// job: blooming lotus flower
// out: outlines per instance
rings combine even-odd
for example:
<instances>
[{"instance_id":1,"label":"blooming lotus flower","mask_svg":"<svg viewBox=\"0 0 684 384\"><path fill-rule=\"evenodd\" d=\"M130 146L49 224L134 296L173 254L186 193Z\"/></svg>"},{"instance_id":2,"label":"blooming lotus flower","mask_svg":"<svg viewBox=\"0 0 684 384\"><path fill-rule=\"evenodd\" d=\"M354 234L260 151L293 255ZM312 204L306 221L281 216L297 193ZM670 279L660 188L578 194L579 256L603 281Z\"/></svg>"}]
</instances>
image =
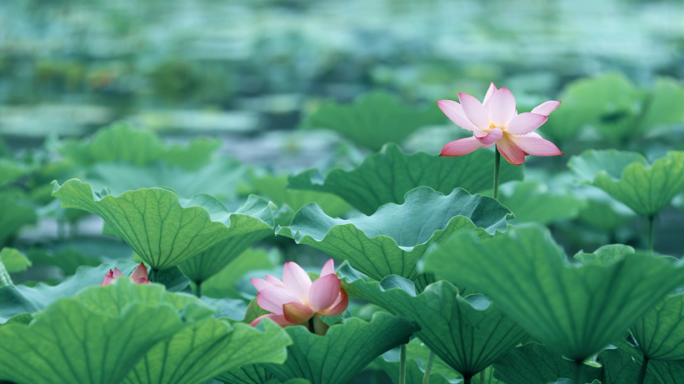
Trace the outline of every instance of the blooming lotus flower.
<instances>
[{"instance_id":1,"label":"blooming lotus flower","mask_svg":"<svg viewBox=\"0 0 684 384\"><path fill-rule=\"evenodd\" d=\"M459 92L459 103L449 100L441 100L437 102L438 106L447 117L460 127L473 132L473 137L453 141L445 145L439 156L462 156L470 153L479 148L488 148L496 143L497 149L510 164L518 165L525 163L525 155L546 156L554 156L564 154L552 143L544 139L534 131L546 122L549 114L560 105L561 101L548 101L536 107L529 113L517 114L515 97L506 87L498 89L492 82L481 104L474 96Z\"/></svg>"},{"instance_id":2,"label":"blooming lotus flower","mask_svg":"<svg viewBox=\"0 0 684 384\"><path fill-rule=\"evenodd\" d=\"M342 314L347 308L349 301L348 295L341 287L341 282L334 271L334 262L331 258L325 264L321 271L319 278L312 282L308 274L297 264L293 262L285 263L282 281L273 276L267 275L266 280L259 278L254 278L250 281L258 291L257 302L261 308L272 313L258 317L250 325L254 326L265 318L269 318L283 327L300 324L308 324L310 320L314 321L316 334L324 334L328 327L320 321L320 316L327 316L332 317Z\"/></svg>"},{"instance_id":3,"label":"blooming lotus flower","mask_svg":"<svg viewBox=\"0 0 684 384\"><path fill-rule=\"evenodd\" d=\"M133 272L129 277L137 284L149 284L150 282L148 279L148 273L146 268L142 262ZM116 267L112 272L111 268L106 274L100 286L104 286L108 285L112 283L114 279L118 278L123 276L122 272Z\"/></svg>"}]
</instances>

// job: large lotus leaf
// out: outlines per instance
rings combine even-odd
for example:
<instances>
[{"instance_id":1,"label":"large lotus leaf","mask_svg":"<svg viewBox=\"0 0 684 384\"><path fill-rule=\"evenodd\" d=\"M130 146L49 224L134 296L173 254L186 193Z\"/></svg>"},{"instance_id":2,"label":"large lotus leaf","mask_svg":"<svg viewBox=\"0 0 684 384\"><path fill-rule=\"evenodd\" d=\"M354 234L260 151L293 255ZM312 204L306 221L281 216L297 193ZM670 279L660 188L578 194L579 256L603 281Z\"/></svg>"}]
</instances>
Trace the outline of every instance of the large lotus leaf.
<instances>
[{"instance_id":1,"label":"large lotus leaf","mask_svg":"<svg viewBox=\"0 0 684 384\"><path fill-rule=\"evenodd\" d=\"M20 293L14 285L10 276L9 275L2 262L0 262L0 323L6 322L13 317L25 313L35 313L38 309L34 303L33 303Z\"/></svg>"},{"instance_id":2,"label":"large lotus leaf","mask_svg":"<svg viewBox=\"0 0 684 384\"><path fill-rule=\"evenodd\" d=\"M73 298L60 299L38 314L28 327L20 324L12 324L0 327L0 378L21 384L44 383L48 384L77 383L120 383L135 364L154 345L181 330L184 326L179 310L164 299L164 289L158 285L134 285L130 279L118 279L107 287L94 287Z\"/></svg>"},{"instance_id":3,"label":"large lotus leaf","mask_svg":"<svg viewBox=\"0 0 684 384\"><path fill-rule=\"evenodd\" d=\"M651 375L657 379L651 381L652 383L667 384L680 384L682 376L684 378L684 360L648 360L646 382L649 383L648 379ZM627 341L624 337L613 341L614 345L624 352L622 354L627 354L641 366L644 360L644 356L638 348Z\"/></svg>"},{"instance_id":4,"label":"large lotus leaf","mask_svg":"<svg viewBox=\"0 0 684 384\"><path fill-rule=\"evenodd\" d=\"M392 95L382 92L376 92L359 96L352 105L342 105L335 102L328 102L323 104L303 122L302 128L309 129L321 128L334 130L363 146L376 151L389 142L399 143L419 128L430 125L442 124L447 120L435 104L424 110L416 110L403 103Z\"/></svg>"},{"instance_id":5,"label":"large lotus leaf","mask_svg":"<svg viewBox=\"0 0 684 384\"><path fill-rule=\"evenodd\" d=\"M126 192L116 197L105 193L99 194L93 192L90 185L75 179L66 182L61 186L55 182L53 194L62 201L62 207L82 209L101 216L109 227L115 231L146 263L156 270L173 267L195 256L214 245L231 237L242 236L270 228L269 224L247 215L230 213L224 205L210 195L197 195L190 199L181 199L174 193L166 189L152 188ZM270 203L255 196L250 198L254 204L263 204L266 208Z\"/></svg>"},{"instance_id":6,"label":"large lotus leaf","mask_svg":"<svg viewBox=\"0 0 684 384\"><path fill-rule=\"evenodd\" d=\"M516 183L511 187L512 191L501 190L503 192L499 197L499 202L511 210L515 216L516 222L537 222L542 224L546 224L558 221L570 219L578 216L580 211L585 206L584 202L570 194L553 194L549 193L548 187L543 183L531 181Z\"/></svg>"},{"instance_id":7,"label":"large lotus leaf","mask_svg":"<svg viewBox=\"0 0 684 384\"><path fill-rule=\"evenodd\" d=\"M616 200L602 190L588 185L583 185L574 189L573 195L584 200L585 204L579 213L578 220L591 226L602 230L611 231L633 220L636 216L634 212L629 208Z\"/></svg>"},{"instance_id":8,"label":"large lotus leaf","mask_svg":"<svg viewBox=\"0 0 684 384\"><path fill-rule=\"evenodd\" d=\"M382 307L394 314L403 316L417 324L421 328L415 334L438 356L451 367L462 375L471 377L484 369L494 361L527 337L527 333L515 323L506 317L497 306L482 295L471 295L464 298L458 295L458 290L450 283L442 281L429 285L420 295L416 295L414 284L410 281L395 275L388 276L380 282L362 278L347 265L339 270L344 282L343 287L351 297L360 298Z\"/></svg>"},{"instance_id":9,"label":"large lotus leaf","mask_svg":"<svg viewBox=\"0 0 684 384\"><path fill-rule=\"evenodd\" d=\"M632 334L638 343L638 349L646 356L650 359L665 360L684 360L684 293L674 295L665 297L665 299L658 303L631 327Z\"/></svg>"},{"instance_id":10,"label":"large lotus leaf","mask_svg":"<svg viewBox=\"0 0 684 384\"><path fill-rule=\"evenodd\" d=\"M158 160L164 160L170 165L177 165L190 170L196 170L211 161L213 154L221 145L221 141L217 139L198 138L190 141L186 148L175 145L167 148L156 134L152 132L133 129L125 123L116 123L97 132L90 142L67 141L60 149L61 153L81 164L89 165L100 162L106 163L111 162L127 162L139 166L144 166Z\"/></svg>"},{"instance_id":11,"label":"large lotus leaf","mask_svg":"<svg viewBox=\"0 0 684 384\"><path fill-rule=\"evenodd\" d=\"M588 124L597 128L610 140L618 142L630 137L636 136L639 132L635 127L635 123L643 108L642 104L645 97L645 92L635 87L623 74L608 74L597 77L582 79L568 85L557 100L562 100L562 105L553 114L551 119L541 128L542 132L550 135L552 139L563 142L574 137L584 125Z\"/></svg>"},{"instance_id":12,"label":"large lotus leaf","mask_svg":"<svg viewBox=\"0 0 684 384\"><path fill-rule=\"evenodd\" d=\"M31 224L35 222L37 218L36 212L30 206L26 205L22 202L21 195L12 191L0 191L0 246L4 245L6 241L16 233L19 229L25 225Z\"/></svg>"},{"instance_id":13,"label":"large lotus leaf","mask_svg":"<svg viewBox=\"0 0 684 384\"><path fill-rule=\"evenodd\" d=\"M575 362L566 359L542 345L535 343L529 343L523 346L515 348L494 363L494 377L508 384L545 384L554 382L561 378L575 379L577 375L577 367ZM585 364L581 364L579 377L582 383L588 383L601 377L601 369Z\"/></svg>"},{"instance_id":14,"label":"large lotus leaf","mask_svg":"<svg viewBox=\"0 0 684 384\"><path fill-rule=\"evenodd\" d=\"M0 186L8 182L18 178L26 174L30 171L30 168L23 164L9 159L0 158Z\"/></svg>"},{"instance_id":15,"label":"large lotus leaf","mask_svg":"<svg viewBox=\"0 0 684 384\"><path fill-rule=\"evenodd\" d=\"M682 123L684 119L684 87L680 81L670 78L656 78L655 85L647 104L644 116L640 119L639 130L643 131L652 130L672 124L678 123Z\"/></svg>"},{"instance_id":16,"label":"large lotus leaf","mask_svg":"<svg viewBox=\"0 0 684 384\"><path fill-rule=\"evenodd\" d=\"M31 261L18 251L17 249L5 247L0 252L0 263L2 263L7 271L7 272L12 273L24 271L30 266L32 265Z\"/></svg>"},{"instance_id":17,"label":"large lotus leaf","mask_svg":"<svg viewBox=\"0 0 684 384\"><path fill-rule=\"evenodd\" d=\"M676 195L684 190L684 152L670 152L663 158L658 159L649 168L645 159L639 154L609 150L607 151L587 151L578 157L572 158L568 165L577 173L632 209L638 214L647 217L659 213Z\"/></svg>"},{"instance_id":18,"label":"large lotus leaf","mask_svg":"<svg viewBox=\"0 0 684 384\"><path fill-rule=\"evenodd\" d=\"M367 215L373 214L380 206L389 203L403 204L406 193L415 188L422 186L428 186L447 195L455 188L462 188L473 194L491 189L494 169L494 154L490 151L482 149L461 157L440 157L421 152L410 155L404 153L394 143L383 147L379 153L368 156L359 167L351 171L346 171L338 168L333 170L324 177L317 169L311 169L297 175L290 177L288 186L292 189L303 189L331 193L339 196ZM523 179L523 168L503 161L500 172L500 183Z\"/></svg>"},{"instance_id":19,"label":"large lotus leaf","mask_svg":"<svg viewBox=\"0 0 684 384\"><path fill-rule=\"evenodd\" d=\"M349 260L356 269L377 280L395 274L412 280L418 277L417 263L429 245L448 238L453 232L465 230L476 230L480 236L488 237L497 231L506 231L506 218L511 212L495 200L478 195L472 195L461 189L456 189L447 196L428 187L419 187L407 193L403 205L387 204L379 208L373 216L357 215L348 220L332 218L324 214L317 205L311 204L304 207L295 215L290 226L282 228L276 233L291 237L298 243L313 246L339 260Z\"/></svg>"},{"instance_id":20,"label":"large lotus leaf","mask_svg":"<svg viewBox=\"0 0 684 384\"><path fill-rule=\"evenodd\" d=\"M234 260L254 243L268 236L273 236L274 230L273 205L259 197L253 195L232 214L240 216L240 225L244 227L253 227L252 231L244 233L238 236L234 236L220 242L192 258L180 264L179 267L186 276L196 284L200 284L219 272Z\"/></svg>"},{"instance_id":21,"label":"large lotus leaf","mask_svg":"<svg viewBox=\"0 0 684 384\"><path fill-rule=\"evenodd\" d=\"M330 328L325 336L320 336L310 332L304 326L293 326L285 329L293 341L293 345L288 347L288 358L283 365L264 364L264 367L282 381L297 378L303 378L308 380L313 384L342 384L346 383L378 356L388 350L408 341L408 337L418 328L405 318L390 315L386 313L377 313L370 322L352 318Z\"/></svg>"},{"instance_id":22,"label":"large lotus leaf","mask_svg":"<svg viewBox=\"0 0 684 384\"><path fill-rule=\"evenodd\" d=\"M245 324L237 323L232 326L223 320L208 319L194 323L154 346L136 365L127 376L123 383L132 384L188 384L201 383L222 373L246 365L261 363L282 363L286 357L286 346L291 344L290 338L282 328L271 322L264 322L264 331L260 331Z\"/></svg>"},{"instance_id":23,"label":"large lotus leaf","mask_svg":"<svg viewBox=\"0 0 684 384\"><path fill-rule=\"evenodd\" d=\"M251 171L250 178L254 193L268 198L281 208L285 205L291 208L292 215L302 207L307 204L315 202L319 205L326 214L332 217L338 217L354 208L340 197L330 193L307 190L288 189L288 176L285 175L279 176L268 174L262 174L258 175ZM290 223L292 216L283 218L282 222L286 225Z\"/></svg>"},{"instance_id":24,"label":"large lotus leaf","mask_svg":"<svg viewBox=\"0 0 684 384\"><path fill-rule=\"evenodd\" d=\"M400 361L400 355L399 348L394 348L375 359L369 367L382 370L390 377L395 384L399 384ZM407 353L406 378L406 383L422 383L425 371L424 366L424 362L418 357L411 354L409 350ZM450 384L450 379L435 371L433 362L433 369L431 370L430 383L437 384ZM427 349L424 345L422 348Z\"/></svg>"},{"instance_id":25,"label":"large lotus leaf","mask_svg":"<svg viewBox=\"0 0 684 384\"><path fill-rule=\"evenodd\" d=\"M235 199L237 195L237 184L244 174L244 167L234 159L222 158L192 171L188 170L162 162L151 163L143 167L128 163L99 163L93 166L85 180L92 185L94 190L100 190L105 187L109 187L114 195L118 195L127 191L143 188L162 187L170 188L183 197L190 197L199 193L205 193L215 196L220 199L229 200Z\"/></svg>"},{"instance_id":26,"label":"large lotus leaf","mask_svg":"<svg viewBox=\"0 0 684 384\"><path fill-rule=\"evenodd\" d=\"M218 379L227 384L265 384L275 380L275 376L269 371L261 365L247 365L240 368L225 372L218 376Z\"/></svg>"},{"instance_id":27,"label":"large lotus leaf","mask_svg":"<svg viewBox=\"0 0 684 384\"><path fill-rule=\"evenodd\" d=\"M635 382L641 367L634 359L631 355L620 349L606 349L599 354L599 361L602 365L602 372L603 378L601 379L603 384L631 384ZM648 372L645 377L644 384L655 384L659 382L654 375Z\"/></svg>"},{"instance_id":28,"label":"large lotus leaf","mask_svg":"<svg viewBox=\"0 0 684 384\"><path fill-rule=\"evenodd\" d=\"M649 254L626 254L607 265L592 265L578 266L567 263L563 250L551 239L548 230L534 224L513 229L489 239L480 239L471 234L458 234L426 255L425 270L454 282L460 287L466 287L483 293L492 298L502 310L535 338L571 359L582 361L603 348L624 332L670 291L684 282L684 268Z\"/></svg>"}]
</instances>

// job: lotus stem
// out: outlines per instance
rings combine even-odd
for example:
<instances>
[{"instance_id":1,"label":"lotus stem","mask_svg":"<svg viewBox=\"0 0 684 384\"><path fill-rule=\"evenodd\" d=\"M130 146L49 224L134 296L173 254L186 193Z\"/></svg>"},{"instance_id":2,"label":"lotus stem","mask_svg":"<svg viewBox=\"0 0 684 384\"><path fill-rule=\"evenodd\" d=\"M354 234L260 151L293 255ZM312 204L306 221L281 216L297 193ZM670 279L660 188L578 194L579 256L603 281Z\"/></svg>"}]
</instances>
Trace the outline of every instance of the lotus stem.
<instances>
[{"instance_id":1,"label":"lotus stem","mask_svg":"<svg viewBox=\"0 0 684 384\"><path fill-rule=\"evenodd\" d=\"M654 253L654 227L656 214L651 216L650 215L648 219L649 221L649 228L648 247L650 253Z\"/></svg>"},{"instance_id":2,"label":"lotus stem","mask_svg":"<svg viewBox=\"0 0 684 384\"><path fill-rule=\"evenodd\" d=\"M402 344L400 347L400 365L399 384L406 384L406 374L407 366L406 362L407 358L407 348L406 344Z\"/></svg>"},{"instance_id":3,"label":"lotus stem","mask_svg":"<svg viewBox=\"0 0 684 384\"><path fill-rule=\"evenodd\" d=\"M469 375L465 376L464 374L463 379L463 384L471 384L472 375Z\"/></svg>"},{"instance_id":4,"label":"lotus stem","mask_svg":"<svg viewBox=\"0 0 684 384\"><path fill-rule=\"evenodd\" d=\"M493 199L498 200L499 177L500 169L500 163L501 155L497 148L495 146L495 168L494 172L493 191Z\"/></svg>"},{"instance_id":5,"label":"lotus stem","mask_svg":"<svg viewBox=\"0 0 684 384\"><path fill-rule=\"evenodd\" d=\"M196 284L195 295L199 298L203 297L202 296L201 289L201 281L198 281L194 283Z\"/></svg>"},{"instance_id":6,"label":"lotus stem","mask_svg":"<svg viewBox=\"0 0 684 384\"><path fill-rule=\"evenodd\" d=\"M308 322L310 332L314 334L315 334L315 326L314 319L315 318L311 317Z\"/></svg>"},{"instance_id":7,"label":"lotus stem","mask_svg":"<svg viewBox=\"0 0 684 384\"><path fill-rule=\"evenodd\" d=\"M649 358L645 356L641 366L638 377L637 382L637 384L642 384L646 381L645 380Z\"/></svg>"},{"instance_id":8,"label":"lotus stem","mask_svg":"<svg viewBox=\"0 0 684 384\"><path fill-rule=\"evenodd\" d=\"M577 361L574 361L575 368L575 372L574 383L583 383L581 380L581 375L582 371L583 361L579 360L580 361L576 360Z\"/></svg>"},{"instance_id":9,"label":"lotus stem","mask_svg":"<svg viewBox=\"0 0 684 384\"><path fill-rule=\"evenodd\" d=\"M431 367L432 367L435 356L434 352L430 351L430 352L425 368L424 376L423 377L422 384L429 384L431 372Z\"/></svg>"},{"instance_id":10,"label":"lotus stem","mask_svg":"<svg viewBox=\"0 0 684 384\"><path fill-rule=\"evenodd\" d=\"M159 270L152 268L151 271L151 277L150 281L153 283L157 283L158 281L158 274Z\"/></svg>"}]
</instances>

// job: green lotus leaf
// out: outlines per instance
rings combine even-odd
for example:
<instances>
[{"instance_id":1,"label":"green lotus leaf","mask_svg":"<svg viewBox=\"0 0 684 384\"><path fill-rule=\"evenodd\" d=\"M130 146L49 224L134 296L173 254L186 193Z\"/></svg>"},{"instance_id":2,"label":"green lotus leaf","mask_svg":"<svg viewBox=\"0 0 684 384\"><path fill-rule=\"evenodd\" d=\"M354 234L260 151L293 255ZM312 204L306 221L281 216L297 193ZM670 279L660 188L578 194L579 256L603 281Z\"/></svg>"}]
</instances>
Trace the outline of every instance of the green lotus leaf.
<instances>
[{"instance_id":1,"label":"green lotus leaf","mask_svg":"<svg viewBox=\"0 0 684 384\"><path fill-rule=\"evenodd\" d=\"M635 249L630 246L619 244L604 245L592 253L584 253L582 250L573 257L584 265L596 265L607 266L615 262L624 257L635 253Z\"/></svg>"},{"instance_id":2,"label":"green lotus leaf","mask_svg":"<svg viewBox=\"0 0 684 384\"><path fill-rule=\"evenodd\" d=\"M684 360L648 360L646 380L645 383L649 383L649 378L651 383L668 384L679 384L684 376ZM630 343L623 337L613 341L613 344L634 360L638 364L640 369L645 357L636 346ZM650 376L656 377L654 381Z\"/></svg>"},{"instance_id":3,"label":"green lotus leaf","mask_svg":"<svg viewBox=\"0 0 684 384\"><path fill-rule=\"evenodd\" d=\"M673 124L684 122L684 109L680 107L684 104L684 87L678 79L668 78L657 78L643 117L640 119L639 130L642 131L653 130Z\"/></svg>"},{"instance_id":4,"label":"green lotus leaf","mask_svg":"<svg viewBox=\"0 0 684 384\"><path fill-rule=\"evenodd\" d=\"M544 346L533 342L513 349L494 363L494 377L508 384L545 384L554 382L561 378L575 379L577 375L577 368L575 362L566 359ZM587 364L581 364L579 377L582 383L587 383L601 377L601 369Z\"/></svg>"},{"instance_id":5,"label":"green lotus leaf","mask_svg":"<svg viewBox=\"0 0 684 384\"><path fill-rule=\"evenodd\" d=\"M553 194L549 193L548 188L545 184L539 182L529 181L516 183L511 186L513 191L507 192L504 188L499 198L499 202L511 210L515 216L516 222L537 222L543 224L548 224L553 222L565 220L577 217L584 206L584 202L570 194Z\"/></svg>"},{"instance_id":6,"label":"green lotus leaf","mask_svg":"<svg viewBox=\"0 0 684 384\"><path fill-rule=\"evenodd\" d=\"M658 303L630 328L633 336L638 343L637 349L650 359L663 360L684 360L684 292L679 294L668 296Z\"/></svg>"},{"instance_id":7,"label":"green lotus leaf","mask_svg":"<svg viewBox=\"0 0 684 384\"><path fill-rule=\"evenodd\" d=\"M7 271L7 272L12 273L24 271L30 266L32 265L31 261L18 251L17 249L5 247L0 252L0 263L2 263Z\"/></svg>"},{"instance_id":8,"label":"green lotus leaf","mask_svg":"<svg viewBox=\"0 0 684 384\"><path fill-rule=\"evenodd\" d=\"M584 207L580 210L578 218L579 221L597 229L611 231L628 223L636 217L635 213L629 208L616 200L602 190L587 185L583 185L575 189L572 193L577 197L583 199L585 203Z\"/></svg>"},{"instance_id":9,"label":"green lotus leaf","mask_svg":"<svg viewBox=\"0 0 684 384\"><path fill-rule=\"evenodd\" d=\"M684 152L669 152L667 156L657 160L649 167L645 159L639 154L612 150L604 151L596 151L592 150L570 160L569 165L574 171L584 177L619 201L623 203L642 216L649 217L657 214L670 203L672 199L684 189Z\"/></svg>"},{"instance_id":10,"label":"green lotus leaf","mask_svg":"<svg viewBox=\"0 0 684 384\"><path fill-rule=\"evenodd\" d=\"M29 325L13 324L0 327L0 378L21 384L38 383L109 383L113 384L120 383L139 359L143 356L157 343L179 331L185 326L176 305L171 305L181 299L165 300L163 287L155 284L149 285L133 284L131 280L122 278L105 287L94 287L73 298L58 300L37 315Z\"/></svg>"},{"instance_id":11,"label":"green lotus leaf","mask_svg":"<svg viewBox=\"0 0 684 384\"><path fill-rule=\"evenodd\" d=\"M107 258L82 251L72 244L66 243L61 247L55 249L45 248L30 248L25 252L34 265L53 266L59 268L65 275L69 276L75 274L77 269L81 266L98 266ZM130 251L130 249L127 245L120 243L124 246ZM107 246L111 244L101 244Z\"/></svg>"},{"instance_id":12,"label":"green lotus leaf","mask_svg":"<svg viewBox=\"0 0 684 384\"><path fill-rule=\"evenodd\" d=\"M207 319L190 325L175 334L170 338L155 345L136 365L129 373L123 383L130 384L162 384L201 383L222 373L246 365L261 363L272 363L279 364L285 361L286 355L285 347L291 344L290 338L282 328L271 322L264 322L263 332L242 323L230 324L222 320Z\"/></svg>"},{"instance_id":13,"label":"green lotus leaf","mask_svg":"<svg viewBox=\"0 0 684 384\"><path fill-rule=\"evenodd\" d=\"M4 184L20 177L26 174L30 171L30 168L23 164L9 159L4 158L0 158L0 185Z\"/></svg>"},{"instance_id":14,"label":"green lotus leaf","mask_svg":"<svg viewBox=\"0 0 684 384\"><path fill-rule=\"evenodd\" d=\"M279 382L274 375L261 365L247 365L240 368L225 372L218 376L218 379L227 384L266 384L274 381Z\"/></svg>"},{"instance_id":15,"label":"green lotus leaf","mask_svg":"<svg viewBox=\"0 0 684 384\"><path fill-rule=\"evenodd\" d=\"M287 226L290 222L294 213L307 204L315 202L319 205L326 214L332 217L338 217L354 208L347 203L347 202L334 194L309 190L302 190L288 189L288 176L285 175L279 176L268 174L260 174L258 175L254 172L250 172L250 181L253 187L252 193L268 198L281 208L287 205L290 209L291 215L287 215L281 219L282 224Z\"/></svg>"},{"instance_id":16,"label":"green lotus leaf","mask_svg":"<svg viewBox=\"0 0 684 384\"><path fill-rule=\"evenodd\" d=\"M636 363L631 355L620 349L606 349L600 353L599 360L603 367L602 372L604 384L630 384L635 382L639 375L640 368L640 364ZM644 384L655 384L659 382L654 375L648 372L645 377Z\"/></svg>"},{"instance_id":17,"label":"green lotus leaf","mask_svg":"<svg viewBox=\"0 0 684 384\"><path fill-rule=\"evenodd\" d=\"M197 195L190 199L180 199L174 192L160 188L152 188L126 192L116 197L105 193L99 194L93 192L90 185L74 179L66 182L61 186L55 182L53 195L61 199L63 208L78 208L101 216L110 228L116 232L146 263L156 270L169 268L188 260L222 241L232 237L243 236L270 228L269 224L244 214L230 213L222 203L210 195ZM262 204L267 206L271 203L252 195L246 204Z\"/></svg>"},{"instance_id":18,"label":"green lotus leaf","mask_svg":"<svg viewBox=\"0 0 684 384\"><path fill-rule=\"evenodd\" d=\"M388 350L408 341L408 337L418 328L405 318L390 315L386 313L378 313L368 322L352 318L330 328L325 336L320 336L312 333L302 326L294 326L285 328L287 332L293 340L293 344L288 347L288 357L283 365L271 364L262 365L277 378L282 381L298 378L308 379L313 384L342 384L346 383L378 356Z\"/></svg>"},{"instance_id":19,"label":"green lotus leaf","mask_svg":"<svg viewBox=\"0 0 684 384\"><path fill-rule=\"evenodd\" d=\"M394 314L403 316L417 324L420 328L415 335L449 366L465 377L471 377L483 370L499 357L507 352L527 337L527 333L515 323L506 317L497 306L482 295L470 295L462 298L453 285L445 281L440 281L429 285L420 295L416 295L413 282L395 275L388 276L380 282L362 278L346 265L338 270L344 282L343 287L351 297L360 298L382 307Z\"/></svg>"},{"instance_id":20,"label":"green lotus leaf","mask_svg":"<svg viewBox=\"0 0 684 384\"><path fill-rule=\"evenodd\" d=\"M123 161L139 166L143 166L159 160L164 160L170 165L177 165L189 170L196 170L211 161L213 154L221 145L221 141L217 139L198 138L191 140L186 148L175 145L167 148L154 132L135 130L125 123L115 123L110 126L97 132L89 142L69 141L65 142L59 150L64 156L82 164L89 165L100 162L118 162Z\"/></svg>"},{"instance_id":21,"label":"green lotus leaf","mask_svg":"<svg viewBox=\"0 0 684 384\"><path fill-rule=\"evenodd\" d=\"M281 257L277 252L267 252L262 249L251 248L246 250L241 254L227 266L222 269L206 281L202 283L202 294L206 296L221 298L227 297L237 299L242 298L242 292L239 291L236 285L248 272L259 270L270 270L274 268ZM263 272L249 277L263 277Z\"/></svg>"},{"instance_id":22,"label":"green lotus leaf","mask_svg":"<svg viewBox=\"0 0 684 384\"><path fill-rule=\"evenodd\" d=\"M324 128L336 131L357 143L377 152L386 143L390 142L399 143L419 128L430 125L445 124L446 118L435 104L424 110L416 110L401 102L393 95L383 92L374 92L357 97L352 105L344 105L334 102L328 102L323 104L302 123L301 128L308 129Z\"/></svg>"},{"instance_id":23,"label":"green lotus leaf","mask_svg":"<svg viewBox=\"0 0 684 384\"><path fill-rule=\"evenodd\" d=\"M36 212L30 206L26 205L22 202L22 195L13 191L0 191L0 216L0 246L4 245L6 241L14 235L23 226L34 223L37 218Z\"/></svg>"},{"instance_id":24,"label":"green lotus leaf","mask_svg":"<svg viewBox=\"0 0 684 384\"><path fill-rule=\"evenodd\" d=\"M370 368L382 370L391 378L392 382L399 384L400 361L399 348L394 348L375 359L369 366ZM407 383L422 383L424 375L424 361L407 351L406 380ZM433 362L433 369L431 370L430 383L437 384L451 384L450 380L446 377L435 371ZM422 348L427 349L424 345Z\"/></svg>"},{"instance_id":25,"label":"green lotus leaf","mask_svg":"<svg viewBox=\"0 0 684 384\"><path fill-rule=\"evenodd\" d=\"M196 256L180 264L179 267L186 276L196 284L200 284L219 272L237 258L254 243L268 236L273 236L274 232L273 204L252 194L247 201L232 214L238 216L241 220L235 223L244 228L251 228L250 232L245 230L241 235L230 237L205 250Z\"/></svg>"},{"instance_id":26,"label":"green lotus leaf","mask_svg":"<svg viewBox=\"0 0 684 384\"><path fill-rule=\"evenodd\" d=\"M494 154L490 151L482 149L461 157L445 157L433 156L423 152L407 155L396 144L388 144L378 153L368 156L359 167L351 171L346 171L338 168L333 170L324 177L317 169L311 169L290 177L288 185L290 189L300 189L331 193L340 197L365 214L371 215L381 206L388 203L402 204L407 192L421 186L428 186L444 194L449 194L454 188L462 188L472 193L482 192L492 188L492 177L494 169ZM500 183L523 179L523 168L503 162L500 172Z\"/></svg>"},{"instance_id":27,"label":"green lotus leaf","mask_svg":"<svg viewBox=\"0 0 684 384\"><path fill-rule=\"evenodd\" d=\"M610 73L598 77L581 79L568 85L558 98L563 103L541 129L542 133L549 135L552 140L563 142L573 138L587 124L594 126L613 142L620 142L641 133L635 126L636 121L642 112L646 92L637 88L622 74Z\"/></svg>"},{"instance_id":28,"label":"green lotus leaf","mask_svg":"<svg viewBox=\"0 0 684 384\"><path fill-rule=\"evenodd\" d=\"M13 317L25 313L33 313L39 310L37 306L18 291L2 262L0 262L0 323L6 322Z\"/></svg>"},{"instance_id":29,"label":"green lotus leaf","mask_svg":"<svg viewBox=\"0 0 684 384\"><path fill-rule=\"evenodd\" d=\"M467 288L481 292L492 298L508 316L526 330L537 340L573 360L582 361L600 350L623 333L671 290L684 283L684 268L649 254L626 254L609 264L578 266L569 264L563 251L551 238L548 230L534 224L511 229L506 233L482 240L471 234L458 234L426 255L425 270Z\"/></svg>"},{"instance_id":30,"label":"green lotus leaf","mask_svg":"<svg viewBox=\"0 0 684 384\"><path fill-rule=\"evenodd\" d=\"M237 196L237 184L244 175L245 170L242 164L232 158L222 158L192 171L188 170L162 162L157 162L143 166L120 162L112 163L98 163L91 168L85 181L92 185L96 191L106 187L111 187L112 194L118 195L130 190L136 190L141 188L164 187L173 189L180 197L189 197L201 193L209 194L223 200L234 200Z\"/></svg>"},{"instance_id":31,"label":"green lotus leaf","mask_svg":"<svg viewBox=\"0 0 684 384\"><path fill-rule=\"evenodd\" d=\"M428 246L447 238L456 231L476 230L479 236L488 237L497 231L506 231L506 218L511 212L495 200L478 195L471 195L463 189L456 189L447 196L428 187L419 187L407 193L403 205L389 204L382 206L373 216L357 215L348 220L332 218L324 214L316 204L307 205L297 212L289 227L280 228L276 234L291 237L298 243L312 246L339 260L349 260L357 270L377 280L393 274L412 280L418 277L416 265Z\"/></svg>"}]
</instances>

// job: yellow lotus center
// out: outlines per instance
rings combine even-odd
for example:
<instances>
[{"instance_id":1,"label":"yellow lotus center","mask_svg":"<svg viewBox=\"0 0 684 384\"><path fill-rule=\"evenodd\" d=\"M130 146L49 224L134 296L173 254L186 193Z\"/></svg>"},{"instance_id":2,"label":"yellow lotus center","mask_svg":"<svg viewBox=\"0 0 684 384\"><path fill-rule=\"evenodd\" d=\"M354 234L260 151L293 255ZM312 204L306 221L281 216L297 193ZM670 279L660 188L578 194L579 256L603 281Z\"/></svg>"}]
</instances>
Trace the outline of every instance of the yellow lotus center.
<instances>
[{"instance_id":1,"label":"yellow lotus center","mask_svg":"<svg viewBox=\"0 0 684 384\"><path fill-rule=\"evenodd\" d=\"M490 120L489 129L490 130L496 128L497 128L494 123ZM506 129L506 127L497 127L503 131L507 130Z\"/></svg>"}]
</instances>

